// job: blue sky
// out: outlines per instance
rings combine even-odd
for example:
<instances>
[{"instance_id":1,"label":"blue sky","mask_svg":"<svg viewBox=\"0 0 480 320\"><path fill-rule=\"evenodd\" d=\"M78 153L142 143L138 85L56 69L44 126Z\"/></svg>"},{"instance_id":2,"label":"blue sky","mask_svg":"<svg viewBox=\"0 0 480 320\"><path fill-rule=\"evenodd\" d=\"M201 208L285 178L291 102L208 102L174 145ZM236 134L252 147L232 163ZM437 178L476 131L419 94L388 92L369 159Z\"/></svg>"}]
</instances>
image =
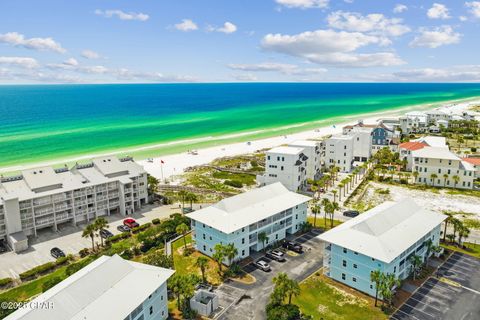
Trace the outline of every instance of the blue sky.
<instances>
[{"instance_id":1,"label":"blue sky","mask_svg":"<svg viewBox=\"0 0 480 320\"><path fill-rule=\"evenodd\" d=\"M480 1L442 0L436 1L334 0L168 0L102 1L2 0L0 4L0 83L91 83L168 82L299 81L441 81L480 81L479 41L480 21Z\"/></svg>"}]
</instances>

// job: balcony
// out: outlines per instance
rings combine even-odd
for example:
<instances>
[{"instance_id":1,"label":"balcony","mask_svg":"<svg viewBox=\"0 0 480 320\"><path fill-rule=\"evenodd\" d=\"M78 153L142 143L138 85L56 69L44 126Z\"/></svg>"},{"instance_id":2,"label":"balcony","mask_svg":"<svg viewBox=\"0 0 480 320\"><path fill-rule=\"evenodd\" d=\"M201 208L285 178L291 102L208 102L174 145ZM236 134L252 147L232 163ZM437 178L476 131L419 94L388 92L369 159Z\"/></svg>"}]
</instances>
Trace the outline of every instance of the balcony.
<instances>
[{"instance_id":1,"label":"balcony","mask_svg":"<svg viewBox=\"0 0 480 320\"><path fill-rule=\"evenodd\" d=\"M20 209L30 208L32 205L30 201L26 202L20 202L19 205ZM2 211L1 209L0 212Z\"/></svg>"},{"instance_id":2,"label":"balcony","mask_svg":"<svg viewBox=\"0 0 480 320\"><path fill-rule=\"evenodd\" d=\"M33 200L33 205L36 206L40 206L44 205L51 204L51 200L49 198L47 199L37 199Z\"/></svg>"},{"instance_id":3,"label":"balcony","mask_svg":"<svg viewBox=\"0 0 480 320\"><path fill-rule=\"evenodd\" d=\"M107 196L97 196L96 199L98 201L102 201L107 199Z\"/></svg>"},{"instance_id":4,"label":"balcony","mask_svg":"<svg viewBox=\"0 0 480 320\"><path fill-rule=\"evenodd\" d=\"M107 190L107 187L103 186L99 187L97 187L96 190L98 192L102 192Z\"/></svg>"},{"instance_id":5,"label":"balcony","mask_svg":"<svg viewBox=\"0 0 480 320\"><path fill-rule=\"evenodd\" d=\"M47 209L35 210L34 215L37 217L46 215L51 214L53 214L54 211L53 208L45 208Z\"/></svg>"},{"instance_id":6,"label":"balcony","mask_svg":"<svg viewBox=\"0 0 480 320\"><path fill-rule=\"evenodd\" d=\"M76 198L79 197L86 196L87 193L84 191L78 191L74 192L73 196Z\"/></svg>"}]
</instances>

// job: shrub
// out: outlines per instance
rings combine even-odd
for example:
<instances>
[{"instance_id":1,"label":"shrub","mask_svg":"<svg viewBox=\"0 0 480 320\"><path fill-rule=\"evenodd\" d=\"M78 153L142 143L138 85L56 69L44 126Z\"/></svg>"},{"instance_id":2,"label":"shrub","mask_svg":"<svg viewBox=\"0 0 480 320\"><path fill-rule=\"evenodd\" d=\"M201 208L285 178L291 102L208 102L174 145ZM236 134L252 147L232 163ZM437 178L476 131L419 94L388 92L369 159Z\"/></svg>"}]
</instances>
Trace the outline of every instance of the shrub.
<instances>
[{"instance_id":1,"label":"shrub","mask_svg":"<svg viewBox=\"0 0 480 320\"><path fill-rule=\"evenodd\" d=\"M131 236L131 233L129 232L124 232L119 234L118 234L111 237L107 239L106 238L106 243L108 244L116 242L120 240L125 239Z\"/></svg>"},{"instance_id":2,"label":"shrub","mask_svg":"<svg viewBox=\"0 0 480 320\"><path fill-rule=\"evenodd\" d=\"M71 257L72 256L68 257L70 256L66 256L64 257L60 257L56 259L55 264L56 266L60 266L63 265L67 263Z\"/></svg>"},{"instance_id":3,"label":"shrub","mask_svg":"<svg viewBox=\"0 0 480 320\"><path fill-rule=\"evenodd\" d=\"M69 276L73 274L87 265L92 261L94 260L90 258L87 258L85 259L75 263L73 263L68 266L67 267L65 272L67 276Z\"/></svg>"},{"instance_id":4,"label":"shrub","mask_svg":"<svg viewBox=\"0 0 480 320\"><path fill-rule=\"evenodd\" d=\"M85 249L81 249L79 252L80 257L83 258L89 255L90 251L88 248L83 248Z\"/></svg>"},{"instance_id":5,"label":"shrub","mask_svg":"<svg viewBox=\"0 0 480 320\"><path fill-rule=\"evenodd\" d=\"M24 272L19 275L22 281L28 279L36 277L38 275L47 273L54 269L57 265L53 262L49 262L44 264L43 264L31 269Z\"/></svg>"},{"instance_id":6,"label":"shrub","mask_svg":"<svg viewBox=\"0 0 480 320\"><path fill-rule=\"evenodd\" d=\"M63 280L61 277L57 276L49 279L42 284L42 292L44 292L51 288L62 281Z\"/></svg>"},{"instance_id":7,"label":"shrub","mask_svg":"<svg viewBox=\"0 0 480 320\"><path fill-rule=\"evenodd\" d=\"M152 220L151 223L155 225L161 224L160 223L160 219L158 218L156 218Z\"/></svg>"},{"instance_id":8,"label":"shrub","mask_svg":"<svg viewBox=\"0 0 480 320\"><path fill-rule=\"evenodd\" d=\"M2 278L4 279L0 279L0 287L6 287L13 283L13 279L11 278Z\"/></svg>"},{"instance_id":9,"label":"shrub","mask_svg":"<svg viewBox=\"0 0 480 320\"><path fill-rule=\"evenodd\" d=\"M477 148L475 147L471 147L471 152L477 152Z\"/></svg>"},{"instance_id":10,"label":"shrub","mask_svg":"<svg viewBox=\"0 0 480 320\"><path fill-rule=\"evenodd\" d=\"M151 226L153 224L149 223L147 223L142 225L141 225L132 229L132 233L136 234L137 233L141 231L145 230Z\"/></svg>"},{"instance_id":11,"label":"shrub","mask_svg":"<svg viewBox=\"0 0 480 320\"><path fill-rule=\"evenodd\" d=\"M226 185L231 186L235 188L241 188L243 187L243 183L239 181L235 180L225 180L224 183Z\"/></svg>"},{"instance_id":12,"label":"shrub","mask_svg":"<svg viewBox=\"0 0 480 320\"><path fill-rule=\"evenodd\" d=\"M267 314L267 320L291 320L300 319L300 312L298 306L292 304L280 305L269 303L266 308Z\"/></svg>"}]
</instances>

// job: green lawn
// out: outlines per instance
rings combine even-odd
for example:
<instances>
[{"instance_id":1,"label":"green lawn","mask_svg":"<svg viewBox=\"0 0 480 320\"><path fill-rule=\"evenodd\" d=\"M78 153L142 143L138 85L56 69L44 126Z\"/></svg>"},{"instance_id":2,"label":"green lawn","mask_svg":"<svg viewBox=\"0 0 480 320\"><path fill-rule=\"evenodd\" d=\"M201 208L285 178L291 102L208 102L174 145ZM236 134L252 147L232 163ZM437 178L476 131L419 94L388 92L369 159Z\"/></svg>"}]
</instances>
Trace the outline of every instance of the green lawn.
<instances>
[{"instance_id":1,"label":"green lawn","mask_svg":"<svg viewBox=\"0 0 480 320\"><path fill-rule=\"evenodd\" d=\"M326 226L323 214L318 214L317 217L315 227L327 230L330 229L330 221L328 217L327 216ZM341 224L342 222L343 221L333 219L333 226L335 227ZM307 219L307 221L313 225L314 223L314 216L308 216Z\"/></svg>"},{"instance_id":2,"label":"green lawn","mask_svg":"<svg viewBox=\"0 0 480 320\"><path fill-rule=\"evenodd\" d=\"M233 180L241 182L243 184L248 186L256 184L256 179L255 175L246 173L234 173L219 171L214 171L212 175L213 178L227 180Z\"/></svg>"},{"instance_id":3,"label":"green lawn","mask_svg":"<svg viewBox=\"0 0 480 320\"><path fill-rule=\"evenodd\" d=\"M301 294L292 301L299 306L300 310L304 313L311 316L317 320L355 320L359 319L366 320L383 320L389 318L379 308L373 306L373 299L357 293L353 294L342 290L332 285L333 282L321 275L314 275L300 284Z\"/></svg>"},{"instance_id":4,"label":"green lawn","mask_svg":"<svg viewBox=\"0 0 480 320\"><path fill-rule=\"evenodd\" d=\"M199 268L195 266L197 258L204 255L197 251L195 251L187 256L184 256L183 253L184 242L182 238L172 243L173 256L174 264L174 268L177 274L185 275L193 273L197 274L201 277L201 272ZM209 257L205 256L209 259L209 263L208 267L206 271L206 276L207 280L212 284L216 285L222 282L221 278L218 272L218 266L216 262ZM191 234L186 236L187 245L191 244L192 241Z\"/></svg>"},{"instance_id":5,"label":"green lawn","mask_svg":"<svg viewBox=\"0 0 480 320\"><path fill-rule=\"evenodd\" d=\"M461 248L453 245L447 244L442 244L442 247L444 247L450 250L459 252L473 256L480 259L480 244L477 244L465 242L464 244L466 248L466 249Z\"/></svg>"}]
</instances>

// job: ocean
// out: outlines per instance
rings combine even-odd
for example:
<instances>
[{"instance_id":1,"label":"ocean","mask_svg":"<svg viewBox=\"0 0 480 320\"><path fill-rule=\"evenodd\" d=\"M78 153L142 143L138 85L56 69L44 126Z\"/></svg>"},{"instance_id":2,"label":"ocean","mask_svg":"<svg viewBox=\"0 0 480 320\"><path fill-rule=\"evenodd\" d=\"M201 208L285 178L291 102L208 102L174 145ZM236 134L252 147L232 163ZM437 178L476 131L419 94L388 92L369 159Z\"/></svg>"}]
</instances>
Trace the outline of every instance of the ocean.
<instances>
[{"instance_id":1,"label":"ocean","mask_svg":"<svg viewBox=\"0 0 480 320\"><path fill-rule=\"evenodd\" d=\"M470 98L480 96L480 84L371 83L228 83L222 84L122 84L100 85L10 85L0 86L0 167L9 167L40 162L69 159L124 150L126 154L144 158L185 151L191 149L285 134L302 131L323 125L338 123L349 116L394 110L408 106L430 104L439 105L443 102Z\"/></svg>"}]
</instances>

